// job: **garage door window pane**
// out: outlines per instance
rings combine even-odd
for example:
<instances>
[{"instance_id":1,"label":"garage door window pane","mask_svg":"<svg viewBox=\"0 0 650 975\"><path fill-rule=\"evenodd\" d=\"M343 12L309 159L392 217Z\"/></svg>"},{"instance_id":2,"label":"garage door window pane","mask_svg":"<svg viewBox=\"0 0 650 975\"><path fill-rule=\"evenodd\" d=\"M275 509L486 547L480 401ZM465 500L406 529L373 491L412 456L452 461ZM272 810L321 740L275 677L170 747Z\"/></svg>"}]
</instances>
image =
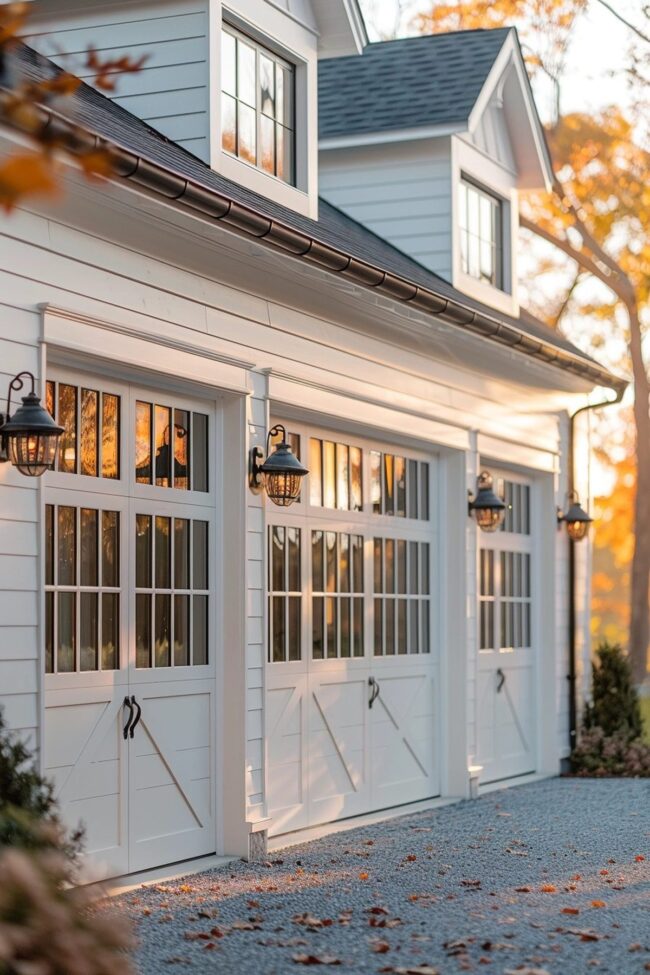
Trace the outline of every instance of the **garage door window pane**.
<instances>
[{"instance_id":1,"label":"garage door window pane","mask_svg":"<svg viewBox=\"0 0 650 975\"><path fill-rule=\"evenodd\" d=\"M269 640L268 655L269 661L276 663L301 660L302 655L302 596L301 592L302 532L298 528L279 526L271 526L268 535L269 559Z\"/></svg>"},{"instance_id":2,"label":"garage door window pane","mask_svg":"<svg viewBox=\"0 0 650 975\"><path fill-rule=\"evenodd\" d=\"M45 519L46 551L45 594L46 616L45 623L46 673L112 670L119 667L119 587L120 583L119 546L119 512L89 508L79 508L67 505L47 505ZM111 655L100 653L105 633L113 632Z\"/></svg>"},{"instance_id":3,"label":"garage door window pane","mask_svg":"<svg viewBox=\"0 0 650 975\"><path fill-rule=\"evenodd\" d=\"M362 452L360 448L346 443L310 438L310 504L314 506L347 511L361 511L363 507L363 493Z\"/></svg>"},{"instance_id":4,"label":"garage door window pane","mask_svg":"<svg viewBox=\"0 0 650 975\"><path fill-rule=\"evenodd\" d=\"M430 649L429 616L430 610L428 567L430 548L428 543L411 540L375 538L373 542L374 556L374 655L385 655L415 653L428 653Z\"/></svg>"},{"instance_id":5,"label":"garage door window pane","mask_svg":"<svg viewBox=\"0 0 650 975\"><path fill-rule=\"evenodd\" d=\"M428 462L411 459L398 455L376 451L370 451L370 494L373 513L409 519L429 520L429 466Z\"/></svg>"}]
</instances>

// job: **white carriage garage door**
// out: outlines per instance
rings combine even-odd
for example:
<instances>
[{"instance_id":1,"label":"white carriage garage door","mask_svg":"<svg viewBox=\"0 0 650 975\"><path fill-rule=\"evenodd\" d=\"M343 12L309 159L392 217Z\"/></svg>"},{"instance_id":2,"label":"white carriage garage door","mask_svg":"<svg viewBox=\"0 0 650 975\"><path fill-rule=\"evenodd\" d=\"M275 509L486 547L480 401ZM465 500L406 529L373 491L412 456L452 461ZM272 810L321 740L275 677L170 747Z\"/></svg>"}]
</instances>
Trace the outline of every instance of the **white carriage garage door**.
<instances>
[{"instance_id":1,"label":"white carriage garage door","mask_svg":"<svg viewBox=\"0 0 650 975\"><path fill-rule=\"evenodd\" d=\"M497 492L506 502L506 515L500 530L492 534L480 533L479 574L478 751L478 763L483 766L482 782L493 782L533 772L536 766L536 720L534 614L534 555L531 513L531 482L513 473L495 476Z\"/></svg>"},{"instance_id":2,"label":"white carriage garage door","mask_svg":"<svg viewBox=\"0 0 650 975\"><path fill-rule=\"evenodd\" d=\"M288 510L268 510L269 634L267 677L268 791L273 834L431 797L439 793L438 733L438 669L434 606L437 539L431 517L436 466L435 457L292 425L294 447L311 471L299 502Z\"/></svg>"},{"instance_id":3,"label":"white carriage garage door","mask_svg":"<svg viewBox=\"0 0 650 975\"><path fill-rule=\"evenodd\" d=\"M215 522L214 471L209 455L210 434L214 432L214 412L208 404L62 370L50 376L47 387L48 407L64 429L56 471L48 474L45 495L45 695L44 768L54 784L66 823L85 825L88 875L117 875L212 852L215 848L214 708L215 630L213 615Z\"/></svg>"}]
</instances>

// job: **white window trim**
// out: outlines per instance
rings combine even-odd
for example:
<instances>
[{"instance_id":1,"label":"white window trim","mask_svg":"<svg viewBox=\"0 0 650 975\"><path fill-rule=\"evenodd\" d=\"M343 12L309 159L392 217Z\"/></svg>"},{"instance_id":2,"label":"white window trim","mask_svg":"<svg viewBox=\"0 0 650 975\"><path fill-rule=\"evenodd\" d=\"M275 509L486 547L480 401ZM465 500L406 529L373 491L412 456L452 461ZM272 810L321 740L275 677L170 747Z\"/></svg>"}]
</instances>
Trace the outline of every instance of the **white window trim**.
<instances>
[{"instance_id":1,"label":"white window trim","mask_svg":"<svg viewBox=\"0 0 650 975\"><path fill-rule=\"evenodd\" d=\"M307 39L307 30L287 18L285 12L268 7L253 21L232 10L217 0L210 7L210 70L209 75L210 167L227 178L277 203L313 219L318 216L317 52L314 36ZM294 67L294 186L224 151L221 146L221 34L224 21L231 28L245 35ZM254 7L255 3L245 3L245 8ZM247 17L254 12L247 9ZM313 49L314 58L308 57Z\"/></svg>"}]
</instances>

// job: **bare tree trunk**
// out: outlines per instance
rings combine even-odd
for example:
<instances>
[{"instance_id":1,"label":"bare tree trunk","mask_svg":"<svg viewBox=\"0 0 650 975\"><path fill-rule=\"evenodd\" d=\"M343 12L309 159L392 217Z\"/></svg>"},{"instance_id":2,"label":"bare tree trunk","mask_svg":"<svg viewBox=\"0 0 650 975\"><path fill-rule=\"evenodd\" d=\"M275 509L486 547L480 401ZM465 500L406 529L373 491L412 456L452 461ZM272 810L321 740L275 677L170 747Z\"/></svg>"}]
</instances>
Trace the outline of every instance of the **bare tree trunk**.
<instances>
[{"instance_id":1,"label":"bare tree trunk","mask_svg":"<svg viewBox=\"0 0 650 975\"><path fill-rule=\"evenodd\" d=\"M645 679L647 672L648 648L650 641L650 610L649 601L650 579L650 384L643 360L641 329L636 304L626 302L630 324L630 350L635 388L634 409L636 436L637 475L634 519L635 531L635 542L631 575L631 609L629 650L635 682L640 683Z\"/></svg>"}]
</instances>

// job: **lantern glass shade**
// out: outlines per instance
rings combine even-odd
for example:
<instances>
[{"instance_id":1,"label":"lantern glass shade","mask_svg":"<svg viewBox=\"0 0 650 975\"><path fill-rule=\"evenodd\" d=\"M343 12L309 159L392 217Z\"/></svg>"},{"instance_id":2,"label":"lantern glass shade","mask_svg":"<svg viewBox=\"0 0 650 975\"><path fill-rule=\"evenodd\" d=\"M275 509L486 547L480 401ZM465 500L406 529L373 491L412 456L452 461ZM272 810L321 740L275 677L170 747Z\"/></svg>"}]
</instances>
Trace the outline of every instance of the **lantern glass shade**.
<instances>
[{"instance_id":1,"label":"lantern glass shade","mask_svg":"<svg viewBox=\"0 0 650 975\"><path fill-rule=\"evenodd\" d=\"M476 496L469 504L469 513L473 515L479 528L483 531L490 533L496 532L504 521L506 510L506 503L496 495L493 489L493 480L489 472L483 470L478 479Z\"/></svg>"},{"instance_id":2,"label":"lantern glass shade","mask_svg":"<svg viewBox=\"0 0 650 975\"><path fill-rule=\"evenodd\" d=\"M567 534L571 540L575 542L584 539L588 533L589 527L593 520L582 507L577 494L571 493L568 498L569 504L568 509L565 514L561 514L560 520L565 522Z\"/></svg>"},{"instance_id":3,"label":"lantern glass shade","mask_svg":"<svg viewBox=\"0 0 650 975\"><path fill-rule=\"evenodd\" d=\"M275 446L273 451L259 468L268 498L275 504L282 507L288 507L299 498L303 478L308 472L293 453L291 447L284 440Z\"/></svg>"},{"instance_id":4,"label":"lantern glass shade","mask_svg":"<svg viewBox=\"0 0 650 975\"><path fill-rule=\"evenodd\" d=\"M53 468L55 460L58 441L58 435L24 433L11 436L8 440L8 452L11 463L23 474L29 476L40 476Z\"/></svg>"},{"instance_id":5,"label":"lantern glass shade","mask_svg":"<svg viewBox=\"0 0 650 975\"><path fill-rule=\"evenodd\" d=\"M589 522L580 520L576 521L567 521L566 524L567 533L573 541L578 541L584 539L587 534L589 526Z\"/></svg>"},{"instance_id":6,"label":"lantern glass shade","mask_svg":"<svg viewBox=\"0 0 650 975\"><path fill-rule=\"evenodd\" d=\"M22 398L22 404L0 429L0 433L5 443L9 460L25 476L40 476L54 467L59 438L63 432L63 428L58 426L50 415L42 406L39 399L33 392Z\"/></svg>"}]
</instances>

